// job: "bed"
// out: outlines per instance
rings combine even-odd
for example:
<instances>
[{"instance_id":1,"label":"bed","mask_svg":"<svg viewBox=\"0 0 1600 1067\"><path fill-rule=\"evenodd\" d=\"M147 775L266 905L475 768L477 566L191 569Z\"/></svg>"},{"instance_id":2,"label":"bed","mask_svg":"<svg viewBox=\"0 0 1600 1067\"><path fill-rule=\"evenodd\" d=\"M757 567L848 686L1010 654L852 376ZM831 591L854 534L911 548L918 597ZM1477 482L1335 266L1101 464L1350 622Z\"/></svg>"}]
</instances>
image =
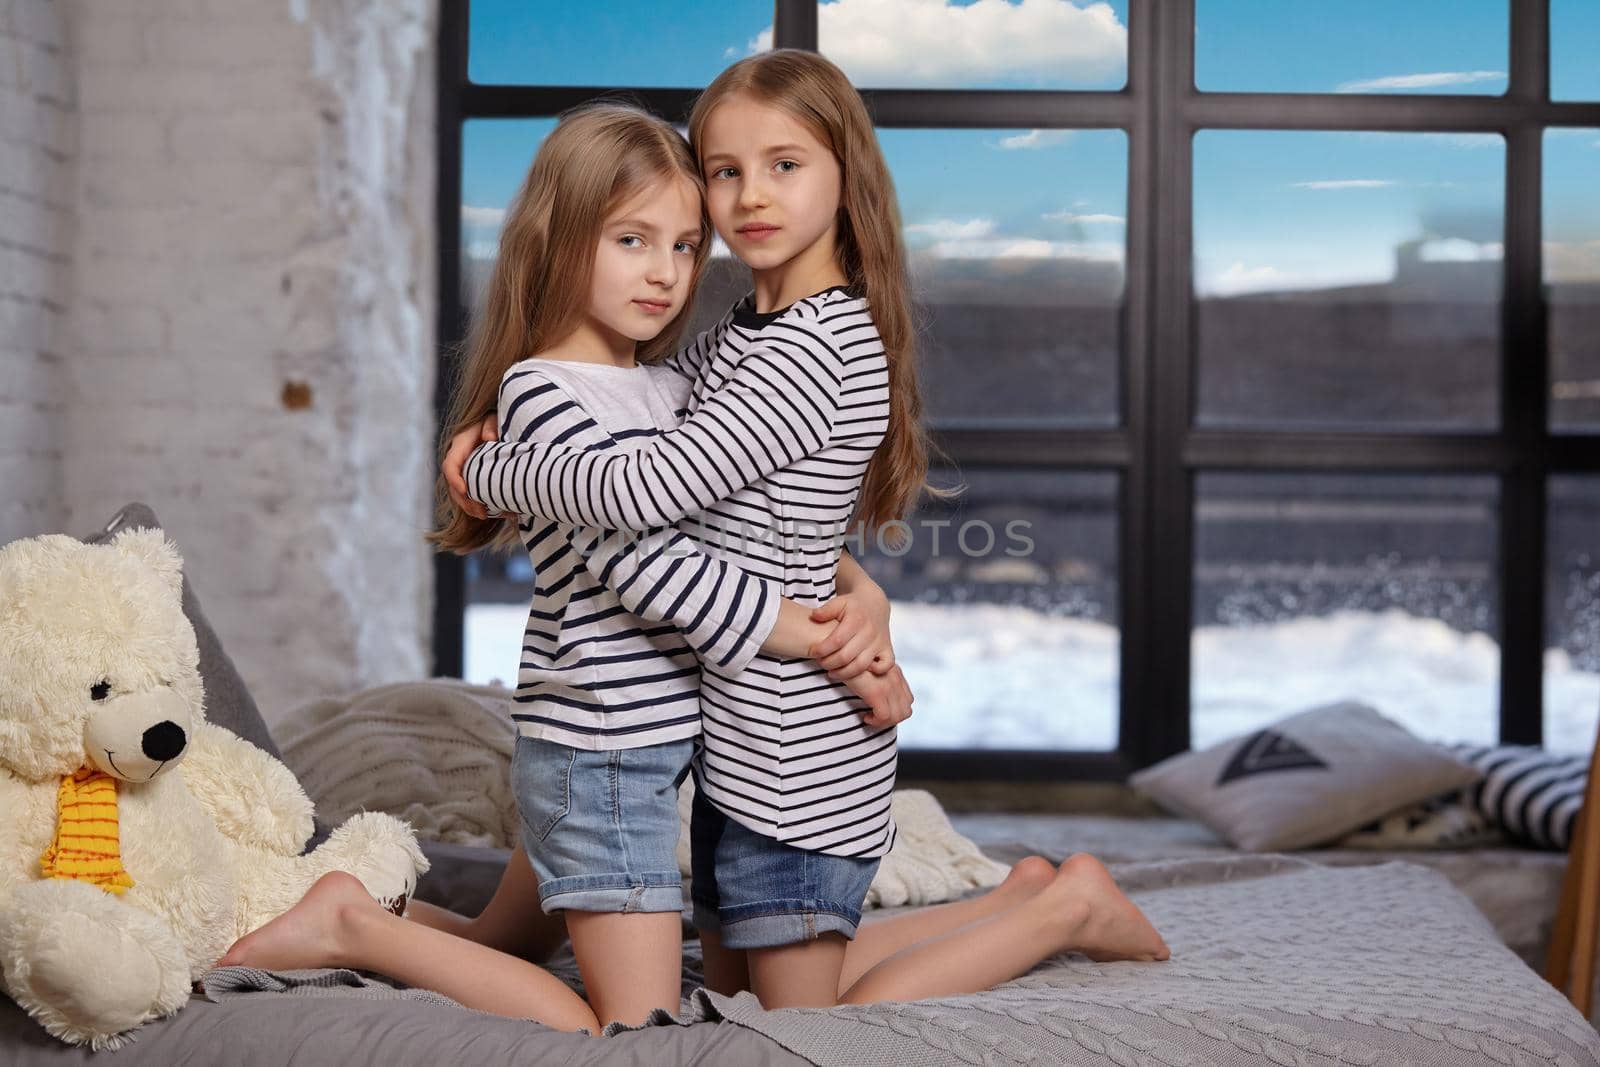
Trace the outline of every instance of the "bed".
<instances>
[{"instance_id":1,"label":"bed","mask_svg":"<svg viewBox=\"0 0 1600 1067\"><path fill-rule=\"evenodd\" d=\"M130 1065L231 1064L411 1067L444 1063L727 1064L743 1067L826 1065L1053 1064L1179 1065L1600 1064L1600 1037L1562 996L1533 972L1558 891L1561 857L1513 852L1408 855L1402 863L1385 854L1246 855L1231 851L1197 827L1177 820L1121 820L1090 817L971 815L953 821L991 856L1007 863L1033 851L1058 861L1075 851L1095 851L1155 923L1175 953L1167 963L1099 964L1071 955L1051 959L1018 980L977 995L899 1004L764 1012L749 994L725 998L700 989L697 945L687 945L682 1011L597 1039L470 1011L425 991L398 989L350 971L272 975L236 969L213 971L179 1014L147 1025L120 1051L96 1054L57 1043L8 1001L0 1000L0 1063L41 1067L96 1061ZM417 890L421 898L472 912L487 899L507 858L504 850L430 843L432 868ZM192 598L185 602L200 639L209 716L272 751L273 741ZM157 524L148 510L126 509L108 527ZM558 974L578 984L569 954L552 962Z\"/></svg>"},{"instance_id":2,"label":"bed","mask_svg":"<svg viewBox=\"0 0 1600 1067\"><path fill-rule=\"evenodd\" d=\"M396 990L351 972L303 972L264 981L259 972L218 971L180 1014L141 1029L135 1042L110 1056L116 1063L379 1064L389 1067L444 1063L532 1061L569 1064L906 1065L970 1064L1252 1064L1600 1064L1600 1036L1498 936L1493 926L1444 873L1410 861L1331 866L1300 856L1249 856L1208 848L1206 854L1113 865L1113 872L1166 936L1175 956L1164 964L1097 964L1075 955L1055 958L1018 980L979 995L903 1004L764 1012L748 993L728 999L698 989L698 954L692 941L687 952L683 1011L674 1019L661 1012L648 1026L594 1039L468 1011L422 991ZM430 879L427 895L459 903L492 882L501 853L431 845L438 877ZM0 1055L19 1067L84 1062L92 1054L56 1044L8 1003L0 1006ZM997 829L1016 840L988 844L997 855L1039 844L1071 825L1058 819L985 816L957 821L967 830ZM555 967L576 984L570 956Z\"/></svg>"}]
</instances>

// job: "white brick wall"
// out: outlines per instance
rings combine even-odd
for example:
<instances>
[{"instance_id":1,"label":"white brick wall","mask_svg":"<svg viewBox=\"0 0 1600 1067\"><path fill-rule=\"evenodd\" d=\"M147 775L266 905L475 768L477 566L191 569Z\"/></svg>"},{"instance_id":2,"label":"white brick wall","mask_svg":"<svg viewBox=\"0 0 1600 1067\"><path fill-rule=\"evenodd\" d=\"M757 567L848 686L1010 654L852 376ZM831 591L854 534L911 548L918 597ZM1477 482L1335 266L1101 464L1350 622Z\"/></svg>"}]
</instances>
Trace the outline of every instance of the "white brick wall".
<instances>
[{"instance_id":1,"label":"white brick wall","mask_svg":"<svg viewBox=\"0 0 1600 1067\"><path fill-rule=\"evenodd\" d=\"M70 52L60 9L36 0L0 0L0 542L60 529L67 513L61 494L66 386L61 341L67 317L72 245L75 115Z\"/></svg>"},{"instance_id":2,"label":"white brick wall","mask_svg":"<svg viewBox=\"0 0 1600 1067\"><path fill-rule=\"evenodd\" d=\"M421 539L430 519L433 363L433 54L437 0L144 0L139 2L0 0L6 53L0 179L0 291L24 294L0 303L0 338L35 338L0 371L0 480L29 487L0 517L0 540L52 527L87 532L129 498L150 502L181 548L203 603L270 721L313 696L427 673L431 624L431 556ZM22 8L33 18L65 12L72 52L28 46L15 29ZM8 197L22 183L58 199L50 218ZM282 400L286 383L309 385L311 406L292 410ZM47 90L75 101L75 112L28 102ZM32 165L13 161L12 141L39 145Z\"/></svg>"}]
</instances>

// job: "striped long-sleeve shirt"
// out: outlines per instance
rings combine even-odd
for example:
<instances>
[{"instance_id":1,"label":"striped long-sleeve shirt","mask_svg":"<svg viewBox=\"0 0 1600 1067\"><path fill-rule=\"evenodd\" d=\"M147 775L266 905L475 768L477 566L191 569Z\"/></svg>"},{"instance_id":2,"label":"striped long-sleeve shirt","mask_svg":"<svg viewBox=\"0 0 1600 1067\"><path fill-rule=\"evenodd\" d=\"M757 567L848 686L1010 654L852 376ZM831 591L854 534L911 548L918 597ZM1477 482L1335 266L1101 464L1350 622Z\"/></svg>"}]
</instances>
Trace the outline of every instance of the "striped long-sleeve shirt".
<instances>
[{"instance_id":1,"label":"striped long-sleeve shirt","mask_svg":"<svg viewBox=\"0 0 1600 1067\"><path fill-rule=\"evenodd\" d=\"M520 733L584 749L618 749L663 743L698 735L700 660L736 676L749 662L776 622L781 593L777 586L708 555L675 528L619 533L523 515L517 525L533 566L535 586L518 677L515 717ZM601 453L636 448L682 419L690 388L681 375L655 367L628 368L536 358L516 364L503 377L498 400L503 442L549 442ZM481 470L471 477L477 492L487 484Z\"/></svg>"},{"instance_id":2,"label":"striped long-sleeve shirt","mask_svg":"<svg viewBox=\"0 0 1600 1067\"><path fill-rule=\"evenodd\" d=\"M585 452L568 446L501 443L478 448L466 466L473 497L492 507L580 524L635 530L677 524L710 551L780 585L785 597L816 605L832 598L842 539L858 502L865 471L887 428L889 403L887 359L864 300L836 287L801 300L777 313L756 314L746 301L667 364L695 381L686 421L629 453ZM887 852L895 834L888 808L897 764L896 731L865 726L863 703L813 661L756 655L741 673L707 662L701 679L702 747L696 778L708 800L752 830L799 847L838 855L877 856Z\"/></svg>"}]
</instances>

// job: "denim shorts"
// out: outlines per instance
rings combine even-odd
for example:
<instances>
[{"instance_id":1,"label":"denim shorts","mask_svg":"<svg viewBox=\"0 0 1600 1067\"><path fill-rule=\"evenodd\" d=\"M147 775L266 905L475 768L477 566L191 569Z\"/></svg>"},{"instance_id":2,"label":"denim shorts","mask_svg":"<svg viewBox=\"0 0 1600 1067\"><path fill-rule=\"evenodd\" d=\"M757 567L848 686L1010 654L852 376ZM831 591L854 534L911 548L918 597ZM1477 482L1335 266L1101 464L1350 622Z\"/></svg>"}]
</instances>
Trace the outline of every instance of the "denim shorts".
<instances>
[{"instance_id":1,"label":"denim shorts","mask_svg":"<svg viewBox=\"0 0 1600 1067\"><path fill-rule=\"evenodd\" d=\"M723 946L732 949L770 948L812 940L825 931L836 931L854 940L863 902L881 860L846 857L801 849L762 835L728 817L696 791L691 822L692 874L691 889L695 924L698 929L719 931Z\"/></svg>"},{"instance_id":2,"label":"denim shorts","mask_svg":"<svg viewBox=\"0 0 1600 1067\"><path fill-rule=\"evenodd\" d=\"M601 751L582 750L539 739L518 736L510 777L521 817L523 845L539 882L540 907L547 913L565 909L594 912L679 912L683 905L682 879L675 854L681 825L677 802L678 788L688 773L694 739L643 747Z\"/></svg>"}]
</instances>

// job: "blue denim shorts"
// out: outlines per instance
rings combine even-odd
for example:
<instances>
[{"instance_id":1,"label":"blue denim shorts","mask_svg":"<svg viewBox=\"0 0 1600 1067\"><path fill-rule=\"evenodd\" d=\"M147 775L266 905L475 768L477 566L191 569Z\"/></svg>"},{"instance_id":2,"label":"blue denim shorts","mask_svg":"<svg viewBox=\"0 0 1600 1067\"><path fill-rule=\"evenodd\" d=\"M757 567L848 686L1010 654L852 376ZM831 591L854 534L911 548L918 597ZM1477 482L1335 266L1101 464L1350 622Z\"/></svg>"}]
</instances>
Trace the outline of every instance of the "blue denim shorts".
<instances>
[{"instance_id":1,"label":"blue denim shorts","mask_svg":"<svg viewBox=\"0 0 1600 1067\"><path fill-rule=\"evenodd\" d=\"M565 909L594 912L679 912L683 905L682 879L675 854L681 828L676 792L688 773L694 739L643 747L602 751L583 750L519 735L510 777L521 817L524 849L538 878L541 907L547 913Z\"/></svg>"},{"instance_id":2,"label":"blue denim shorts","mask_svg":"<svg viewBox=\"0 0 1600 1067\"><path fill-rule=\"evenodd\" d=\"M696 791L691 822L692 875L691 889L695 927L719 932L723 946L732 949L770 948L812 940L825 931L836 931L854 940L864 899L881 860L838 856L801 849L754 832L723 813Z\"/></svg>"}]
</instances>

